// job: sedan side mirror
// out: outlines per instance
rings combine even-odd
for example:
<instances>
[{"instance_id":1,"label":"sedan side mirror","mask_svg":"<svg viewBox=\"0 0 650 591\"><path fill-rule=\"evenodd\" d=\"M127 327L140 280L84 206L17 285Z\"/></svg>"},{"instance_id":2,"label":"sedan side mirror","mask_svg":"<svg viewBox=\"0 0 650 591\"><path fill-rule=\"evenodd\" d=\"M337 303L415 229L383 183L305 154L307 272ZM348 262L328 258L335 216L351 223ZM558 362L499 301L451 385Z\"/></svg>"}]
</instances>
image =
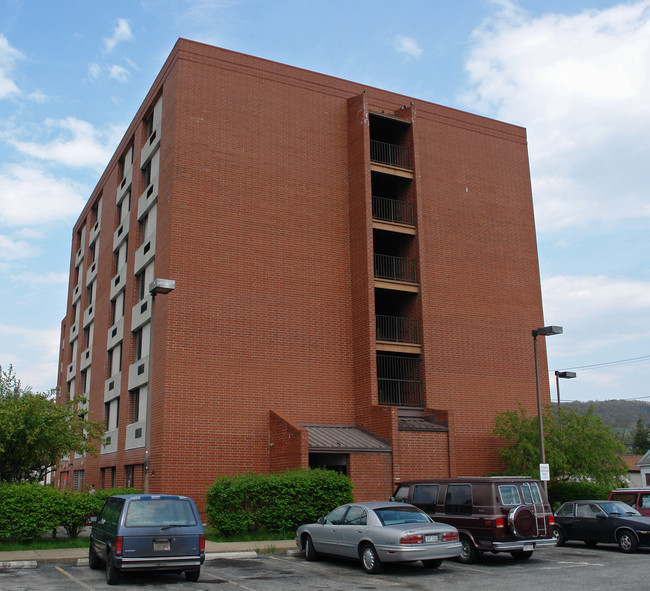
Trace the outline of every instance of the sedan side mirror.
<instances>
[{"instance_id":1,"label":"sedan side mirror","mask_svg":"<svg viewBox=\"0 0 650 591\"><path fill-rule=\"evenodd\" d=\"M597 515L596 513L596 518L599 519L607 519L608 517L608 515L602 513L598 513Z\"/></svg>"},{"instance_id":2,"label":"sedan side mirror","mask_svg":"<svg viewBox=\"0 0 650 591\"><path fill-rule=\"evenodd\" d=\"M326 521L324 517L322 517L317 520L317 522L318 524L323 525L327 522Z\"/></svg>"}]
</instances>

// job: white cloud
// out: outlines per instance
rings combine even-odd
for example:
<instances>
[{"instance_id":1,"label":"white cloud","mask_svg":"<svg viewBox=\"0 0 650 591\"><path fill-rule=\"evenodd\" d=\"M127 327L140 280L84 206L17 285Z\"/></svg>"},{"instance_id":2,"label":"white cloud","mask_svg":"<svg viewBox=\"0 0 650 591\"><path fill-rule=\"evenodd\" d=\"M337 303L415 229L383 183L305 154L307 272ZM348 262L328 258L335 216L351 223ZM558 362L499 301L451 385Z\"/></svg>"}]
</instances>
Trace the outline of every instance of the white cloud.
<instances>
[{"instance_id":1,"label":"white cloud","mask_svg":"<svg viewBox=\"0 0 650 591\"><path fill-rule=\"evenodd\" d=\"M594 350L602 347L610 352L617 350L617 346L637 341L646 345L650 335L650 324L639 319L650 317L650 282L603 276L555 276L543 280L542 285L544 296L544 316L553 323L568 327L569 341L556 343L559 348L568 345L573 349L571 353L576 353L578 348L583 351Z\"/></svg>"},{"instance_id":2,"label":"white cloud","mask_svg":"<svg viewBox=\"0 0 650 591\"><path fill-rule=\"evenodd\" d=\"M5 166L0 172L0 224L12 227L37 227L44 223L70 219L79 214L85 203L88 192L85 187L69 179L52 175L34 166L13 164ZM17 255L27 244L24 240L12 240L4 245Z\"/></svg>"},{"instance_id":3,"label":"white cloud","mask_svg":"<svg viewBox=\"0 0 650 591\"><path fill-rule=\"evenodd\" d=\"M68 282L68 273L59 273L50 271L50 272L41 273L33 272L25 272L10 276L11 281L22 283L32 287L53 286L66 286Z\"/></svg>"},{"instance_id":4,"label":"white cloud","mask_svg":"<svg viewBox=\"0 0 650 591\"><path fill-rule=\"evenodd\" d=\"M418 58L422 55L423 51L418 45L415 39L405 36L399 36L396 37L393 44L394 48L398 53L402 53L414 58Z\"/></svg>"},{"instance_id":5,"label":"white cloud","mask_svg":"<svg viewBox=\"0 0 650 591\"><path fill-rule=\"evenodd\" d=\"M10 45L8 41L4 36L0 34L0 100L21 94L19 88L11 77L16 62L23 57L21 53Z\"/></svg>"},{"instance_id":6,"label":"white cloud","mask_svg":"<svg viewBox=\"0 0 650 591\"><path fill-rule=\"evenodd\" d=\"M538 227L544 231L571 225L587 225L613 219L624 220L650 216L645 189L648 185L646 156L650 151L650 0L616 6L601 11L589 10L576 15L549 14L535 19L509 1L501 0L499 13L474 32L472 52L466 66L473 88L462 98L468 107L527 127ZM560 225L556 214L561 207L564 212Z\"/></svg>"},{"instance_id":7,"label":"white cloud","mask_svg":"<svg viewBox=\"0 0 650 591\"><path fill-rule=\"evenodd\" d=\"M7 141L21 152L35 158L60 163L73 168L91 167L97 170L102 170L108 162L121 135L121 131L114 127L110 128L105 132L99 131L88 122L72 117L58 120L50 119L45 120L45 127L59 136L45 144L34 141L23 141L17 138L18 132L14 131L11 136L7 137Z\"/></svg>"},{"instance_id":8,"label":"white cloud","mask_svg":"<svg viewBox=\"0 0 650 591\"><path fill-rule=\"evenodd\" d=\"M31 386L35 391L48 391L56 385L60 332L59 328L34 329L22 326L0 324L0 364L5 370L11 364L23 387Z\"/></svg>"},{"instance_id":9,"label":"white cloud","mask_svg":"<svg viewBox=\"0 0 650 591\"><path fill-rule=\"evenodd\" d=\"M105 49L110 52L121 42L129 40L133 38L133 35L128 20L121 18L116 23L112 36L104 39Z\"/></svg>"},{"instance_id":10,"label":"white cloud","mask_svg":"<svg viewBox=\"0 0 650 591\"><path fill-rule=\"evenodd\" d=\"M127 83L130 77L130 72L125 68L121 66L117 65L113 65L109 67L109 77L123 83Z\"/></svg>"},{"instance_id":11,"label":"white cloud","mask_svg":"<svg viewBox=\"0 0 650 591\"><path fill-rule=\"evenodd\" d=\"M88 77L92 80L97 80L101 74L102 69L100 65L96 63L91 63L88 67Z\"/></svg>"},{"instance_id":12,"label":"white cloud","mask_svg":"<svg viewBox=\"0 0 650 591\"><path fill-rule=\"evenodd\" d=\"M27 241L4 235L0 235L0 263L4 263L32 257L38 255L40 251ZM2 203L1 198L0 199L0 203Z\"/></svg>"}]
</instances>

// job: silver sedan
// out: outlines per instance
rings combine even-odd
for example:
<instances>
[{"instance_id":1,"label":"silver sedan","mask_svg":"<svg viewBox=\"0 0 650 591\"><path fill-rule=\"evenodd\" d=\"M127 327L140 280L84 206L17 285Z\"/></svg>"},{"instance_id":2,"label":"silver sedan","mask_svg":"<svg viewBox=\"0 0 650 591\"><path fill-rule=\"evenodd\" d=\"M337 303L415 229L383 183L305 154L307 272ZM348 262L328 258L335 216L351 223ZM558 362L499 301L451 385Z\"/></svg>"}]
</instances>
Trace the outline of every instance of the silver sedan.
<instances>
[{"instance_id":1,"label":"silver sedan","mask_svg":"<svg viewBox=\"0 0 650 591\"><path fill-rule=\"evenodd\" d=\"M444 559L458 557L462 548L457 530L452 526L435 522L424 512L410 504L385 502L362 502L340 506L316 523L303 525L298 528L295 540L298 548L304 551L307 560L316 560L319 554L338 556L360 560L365 571L369 573L381 572L384 562L410 562L421 561L426 568L438 568Z\"/></svg>"}]
</instances>

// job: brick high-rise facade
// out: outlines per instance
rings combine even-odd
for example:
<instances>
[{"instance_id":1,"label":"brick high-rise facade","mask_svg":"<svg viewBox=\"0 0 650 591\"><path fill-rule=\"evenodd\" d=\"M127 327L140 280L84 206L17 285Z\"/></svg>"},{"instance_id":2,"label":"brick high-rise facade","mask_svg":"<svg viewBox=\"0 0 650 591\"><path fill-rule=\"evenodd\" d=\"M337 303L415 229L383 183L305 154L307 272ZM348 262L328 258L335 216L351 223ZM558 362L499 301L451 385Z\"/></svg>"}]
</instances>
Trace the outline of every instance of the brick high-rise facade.
<instances>
[{"instance_id":1,"label":"brick high-rise facade","mask_svg":"<svg viewBox=\"0 0 650 591\"><path fill-rule=\"evenodd\" d=\"M56 479L64 487L131 485L154 492L186 492L202 503L207 485L219 475L252 471L267 472L298 466L328 465L348 472L358 499L387 498L396 479L489 473L498 468L492 425L495 413L521 405L535 413L536 395L532 329L544 325L525 129L355 83L184 40L179 40L109 163L74 228L68 306L61 333L60 396L86 394L91 418L106 422L106 438L98 456L65 458ZM152 296L149 288L156 278L175 281L173 292ZM547 376L544 343L540 338L540 375ZM548 381L542 380L542 397L549 401Z\"/></svg>"}]
</instances>

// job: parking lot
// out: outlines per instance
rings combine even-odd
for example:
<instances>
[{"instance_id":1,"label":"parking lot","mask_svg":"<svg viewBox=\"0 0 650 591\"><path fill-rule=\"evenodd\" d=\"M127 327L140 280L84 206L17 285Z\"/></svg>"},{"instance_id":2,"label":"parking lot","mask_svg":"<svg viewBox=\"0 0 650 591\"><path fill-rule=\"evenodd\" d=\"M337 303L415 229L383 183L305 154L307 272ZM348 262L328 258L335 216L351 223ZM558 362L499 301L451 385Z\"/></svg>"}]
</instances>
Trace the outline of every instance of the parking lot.
<instances>
[{"instance_id":1,"label":"parking lot","mask_svg":"<svg viewBox=\"0 0 650 591\"><path fill-rule=\"evenodd\" d=\"M621 553L614 545L588 548L584 544L576 543L564 547L539 550L525 563L514 562L508 555L485 555L477 564L466 565L446 560L438 570L425 570L420 564L387 566L381 575L366 575L358 563L329 559L308 563L302 555L261 555L256 558L212 560L204 565L199 582L191 583L177 575L126 574L118 588L124 591L145 589L192 590L214 590L216 585L222 591L252 591L304 589L333 590L428 590L435 589L474 590L480 588L519 591L567 589L571 590L624 589L628 591L648 589L648 573L650 565L650 550L629 555ZM103 572L72 564L44 564L35 569L8 569L0 572L0 588L4 591L57 591L114 589L105 584Z\"/></svg>"}]
</instances>

